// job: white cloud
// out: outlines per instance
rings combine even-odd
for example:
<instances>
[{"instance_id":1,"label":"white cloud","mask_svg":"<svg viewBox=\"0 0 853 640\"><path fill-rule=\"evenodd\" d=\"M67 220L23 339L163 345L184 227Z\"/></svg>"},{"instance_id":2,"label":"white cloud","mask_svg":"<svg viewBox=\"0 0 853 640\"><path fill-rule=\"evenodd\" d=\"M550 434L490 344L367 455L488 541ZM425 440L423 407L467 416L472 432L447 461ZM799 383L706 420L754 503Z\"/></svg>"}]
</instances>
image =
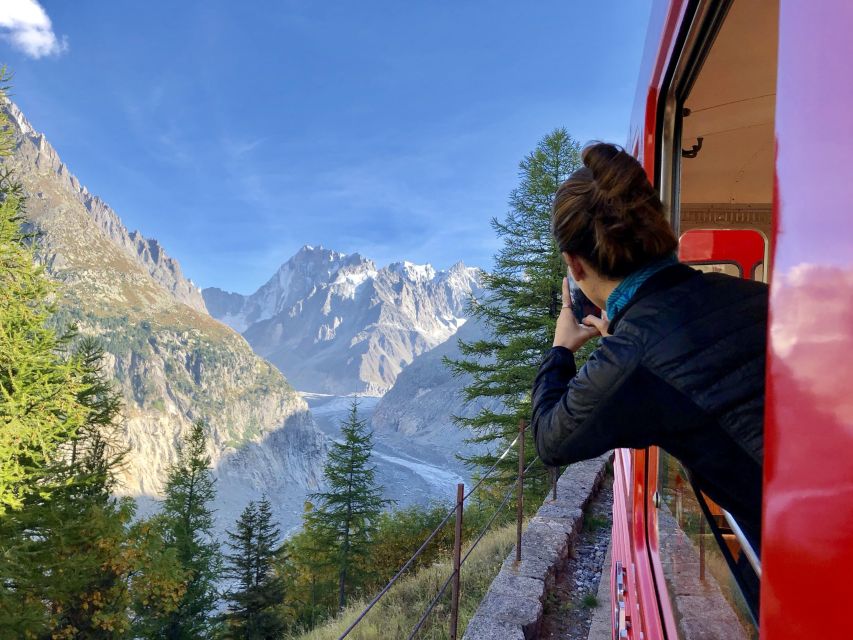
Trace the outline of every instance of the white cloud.
<instances>
[{"instance_id":1,"label":"white cloud","mask_svg":"<svg viewBox=\"0 0 853 640\"><path fill-rule=\"evenodd\" d=\"M1 0L0 5L0 36L30 57L39 58L50 55L58 55L68 50L67 37L58 38L53 30L50 18L37 0Z\"/></svg>"}]
</instances>

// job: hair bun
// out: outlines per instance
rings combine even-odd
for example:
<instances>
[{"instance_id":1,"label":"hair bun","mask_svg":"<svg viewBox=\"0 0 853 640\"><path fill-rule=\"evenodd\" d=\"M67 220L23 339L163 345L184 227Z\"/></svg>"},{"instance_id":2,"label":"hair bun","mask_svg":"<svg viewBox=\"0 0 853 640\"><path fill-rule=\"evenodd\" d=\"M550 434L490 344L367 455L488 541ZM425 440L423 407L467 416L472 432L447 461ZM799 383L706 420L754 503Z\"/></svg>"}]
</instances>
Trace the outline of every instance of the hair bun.
<instances>
[{"instance_id":1,"label":"hair bun","mask_svg":"<svg viewBox=\"0 0 853 640\"><path fill-rule=\"evenodd\" d=\"M585 167L575 172L558 190L554 201L552 227L560 250L585 257L604 275L610 277L623 277L646 262L674 251L677 246L677 241L663 213L663 207L641 164L623 149L615 144L596 142L584 148L582 158Z\"/></svg>"}]
</instances>

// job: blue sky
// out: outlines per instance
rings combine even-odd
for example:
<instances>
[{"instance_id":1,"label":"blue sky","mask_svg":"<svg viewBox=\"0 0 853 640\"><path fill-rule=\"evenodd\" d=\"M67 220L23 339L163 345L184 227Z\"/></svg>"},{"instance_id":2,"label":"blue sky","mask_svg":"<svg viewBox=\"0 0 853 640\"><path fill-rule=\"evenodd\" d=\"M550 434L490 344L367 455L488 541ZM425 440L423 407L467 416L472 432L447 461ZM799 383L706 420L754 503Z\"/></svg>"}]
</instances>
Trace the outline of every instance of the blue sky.
<instances>
[{"instance_id":1,"label":"blue sky","mask_svg":"<svg viewBox=\"0 0 853 640\"><path fill-rule=\"evenodd\" d=\"M42 1L43 15L34 0L4 0L0 13L0 59L15 72L14 99L83 183L114 207L128 227L158 239L197 284L249 293L304 244L322 245L347 253L357 251L381 264L405 259L445 268L458 260L488 268L498 245L488 221L505 213L508 194L517 182L518 163L551 128L564 125L577 139L625 140L649 11L649 0L500 2L424 1L420 2L192 1L105 2L98 0Z\"/></svg>"}]
</instances>

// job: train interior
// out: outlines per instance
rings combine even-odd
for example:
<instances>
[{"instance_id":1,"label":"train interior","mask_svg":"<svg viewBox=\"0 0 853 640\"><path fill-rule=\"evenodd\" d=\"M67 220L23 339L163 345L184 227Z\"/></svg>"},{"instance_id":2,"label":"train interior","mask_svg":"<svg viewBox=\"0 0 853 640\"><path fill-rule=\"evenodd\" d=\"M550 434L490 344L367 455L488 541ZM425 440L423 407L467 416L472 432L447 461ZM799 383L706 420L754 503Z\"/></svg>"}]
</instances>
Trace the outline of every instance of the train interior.
<instances>
[{"instance_id":1,"label":"train interior","mask_svg":"<svg viewBox=\"0 0 853 640\"><path fill-rule=\"evenodd\" d=\"M698 25L712 32L694 54L693 70L681 78L674 76L673 87L675 121L671 140L661 148L671 148L669 161L674 175L669 203L680 238L680 258L702 270L717 271L767 282L770 270L774 161L774 135L778 26L778 3L771 0L733 0L723 14L715 14L712 25ZM754 545L740 532L737 522L705 496L692 490L689 476L676 460L661 450L658 462L656 517L661 562L676 625L682 638L697 637L686 630L692 625L715 626L717 638L757 638L758 594L760 559ZM704 596L697 604L697 592Z\"/></svg>"}]
</instances>

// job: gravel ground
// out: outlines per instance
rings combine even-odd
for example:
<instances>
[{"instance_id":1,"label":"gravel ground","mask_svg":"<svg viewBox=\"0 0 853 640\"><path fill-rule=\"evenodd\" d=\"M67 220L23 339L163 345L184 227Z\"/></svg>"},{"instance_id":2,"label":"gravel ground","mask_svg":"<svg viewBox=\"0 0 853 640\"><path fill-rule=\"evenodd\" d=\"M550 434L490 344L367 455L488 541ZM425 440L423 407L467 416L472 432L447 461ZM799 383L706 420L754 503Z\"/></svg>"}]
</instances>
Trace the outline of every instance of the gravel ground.
<instances>
[{"instance_id":1,"label":"gravel ground","mask_svg":"<svg viewBox=\"0 0 853 640\"><path fill-rule=\"evenodd\" d=\"M603 564L611 535L612 519L612 475L607 474L599 492L586 511L583 528L572 553L563 566L558 569L555 586L546 598L542 630L540 636L541 640L587 640L594 611L598 603L596 595L603 570L610 570Z\"/></svg>"}]
</instances>

